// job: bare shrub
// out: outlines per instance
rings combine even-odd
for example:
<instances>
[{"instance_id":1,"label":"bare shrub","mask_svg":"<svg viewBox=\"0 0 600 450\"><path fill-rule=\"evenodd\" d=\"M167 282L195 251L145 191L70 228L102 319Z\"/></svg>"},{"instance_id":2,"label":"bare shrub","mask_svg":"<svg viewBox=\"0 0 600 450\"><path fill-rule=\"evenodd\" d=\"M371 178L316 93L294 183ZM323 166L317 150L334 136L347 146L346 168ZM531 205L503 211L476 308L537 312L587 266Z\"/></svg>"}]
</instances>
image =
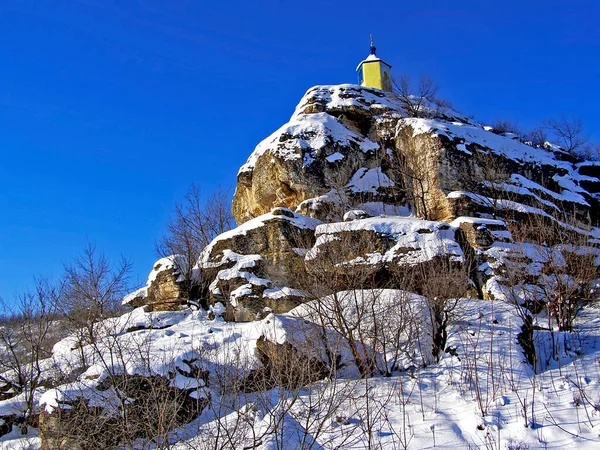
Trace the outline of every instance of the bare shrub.
<instances>
[{"instance_id":1,"label":"bare shrub","mask_svg":"<svg viewBox=\"0 0 600 450\"><path fill-rule=\"evenodd\" d=\"M5 383L13 395L24 394L26 407L20 420L25 430L35 412L36 392L44 382L42 360L50 356L53 342L49 337L51 328L56 318L54 309L56 293L56 288L47 281L43 280L35 280L35 291L22 295L16 308L13 308L0 324L0 345L3 349L0 353L0 382Z\"/></svg>"},{"instance_id":2,"label":"bare shrub","mask_svg":"<svg viewBox=\"0 0 600 450\"><path fill-rule=\"evenodd\" d=\"M103 253L99 253L93 244L87 244L82 253L74 262L65 266L61 289L57 296L56 310L64 315L72 331L77 337L81 353L82 364L86 366L85 355L82 349L84 345L94 343L98 337L97 325L101 320L114 316L120 311L122 298L129 290L129 278L131 267L131 262L123 258L116 264L112 263Z\"/></svg>"},{"instance_id":3,"label":"bare shrub","mask_svg":"<svg viewBox=\"0 0 600 450\"><path fill-rule=\"evenodd\" d=\"M262 365L257 367L244 359L245 352L240 341L227 342L217 350L220 363L211 367L210 384L213 395L203 417L211 418L208 423L199 423L196 437L188 440L182 447L197 450L216 450L236 448L255 448L261 445L277 449L297 448L305 450L329 447L330 439L335 439L337 445L342 445L354 435L330 433L330 427L353 386L354 382L337 380L335 366L326 366L314 358L323 344L317 327L307 325L301 320L297 320L297 328L288 322L288 331L296 337L293 348L290 344L276 344L263 336L258 346L259 355ZM320 375L321 381L315 381L316 368ZM336 353L335 343L330 347Z\"/></svg>"},{"instance_id":4,"label":"bare shrub","mask_svg":"<svg viewBox=\"0 0 600 450\"><path fill-rule=\"evenodd\" d=\"M168 436L172 430L198 416L208 401L206 396L200 395L193 397L188 394L206 383L207 376L194 359L186 360L190 371L184 371L175 362L175 357L170 348L163 348L160 357L154 352L152 338L143 331L128 332L128 320L110 319L97 325L101 331L96 339L86 347L86 356L91 364L95 364L101 375L82 378L78 381L56 388L57 406L52 413L42 415L43 440L49 448L77 448L82 449L113 448L142 449L146 448L159 449L170 448Z\"/></svg>"},{"instance_id":5,"label":"bare shrub","mask_svg":"<svg viewBox=\"0 0 600 450\"><path fill-rule=\"evenodd\" d=\"M454 312L458 307L461 298L465 297L472 286L468 277L470 261L458 262L453 261L448 258L437 258L426 264L422 264L414 269L418 272L419 286L421 292L425 298L432 334L432 355L438 363L445 349L448 337L448 327L452 320Z\"/></svg>"},{"instance_id":6,"label":"bare shrub","mask_svg":"<svg viewBox=\"0 0 600 450\"><path fill-rule=\"evenodd\" d=\"M583 307L596 299L595 292L595 284L599 276L596 261L600 251L596 244L590 243L587 231L579 227L580 223L572 220L568 223L547 220L537 215L531 215L526 223L513 224L509 227L513 238L537 265L538 269L530 266L525 273L516 273L513 281L520 285L527 281L531 282L531 287L522 291L521 297L524 293L527 301L535 309L540 305L546 306L549 314L550 330L556 328L560 331L572 331L575 319ZM515 266L516 271L522 270ZM529 271L529 280L526 279Z\"/></svg>"},{"instance_id":7,"label":"bare shrub","mask_svg":"<svg viewBox=\"0 0 600 450\"><path fill-rule=\"evenodd\" d=\"M394 91L399 97L407 113L411 117L426 117L429 112L429 104L435 101L439 87L431 77L423 76L419 79L417 86L413 87L410 79L407 75L403 75L398 79L394 79L393 82Z\"/></svg>"},{"instance_id":8,"label":"bare shrub","mask_svg":"<svg viewBox=\"0 0 600 450\"><path fill-rule=\"evenodd\" d=\"M498 119L492 123L492 131L497 134L511 133L519 136L522 135L522 131L518 123L507 120L502 120Z\"/></svg>"},{"instance_id":9,"label":"bare shrub","mask_svg":"<svg viewBox=\"0 0 600 450\"><path fill-rule=\"evenodd\" d=\"M265 378L263 387L255 390L253 399L262 419L258 430L263 430L261 441L279 450L284 450L293 445L297 448L307 450L328 447L334 439L339 446L351 440L352 434L344 436L329 434L329 438L324 438L341 407L349 397L355 382L337 379L336 366L322 367L323 381L309 383L313 378L315 371L314 359L304 357L292 357L296 364L279 364L279 370L270 372L270 378ZM316 343L309 334L296 350L299 355L309 355L314 352ZM329 348L335 352L338 350L335 344ZM322 347L322 342L317 344L317 348ZM295 381L290 385L290 379Z\"/></svg>"},{"instance_id":10,"label":"bare shrub","mask_svg":"<svg viewBox=\"0 0 600 450\"><path fill-rule=\"evenodd\" d=\"M586 160L591 160L596 161L600 159L600 145L589 143L578 150L578 155L582 158Z\"/></svg>"},{"instance_id":11,"label":"bare shrub","mask_svg":"<svg viewBox=\"0 0 600 450\"><path fill-rule=\"evenodd\" d=\"M528 132L525 136L525 141L529 143L533 146L539 148L544 148L548 140L548 136L545 127L536 127Z\"/></svg>"}]
</instances>

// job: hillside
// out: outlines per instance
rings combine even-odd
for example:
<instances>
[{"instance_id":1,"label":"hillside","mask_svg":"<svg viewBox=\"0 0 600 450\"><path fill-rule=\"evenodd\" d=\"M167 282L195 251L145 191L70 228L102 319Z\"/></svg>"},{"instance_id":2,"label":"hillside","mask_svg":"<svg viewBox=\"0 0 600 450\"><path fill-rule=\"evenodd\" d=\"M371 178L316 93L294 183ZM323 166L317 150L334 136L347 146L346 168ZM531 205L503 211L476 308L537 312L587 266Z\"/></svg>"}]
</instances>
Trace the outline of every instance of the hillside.
<instances>
[{"instance_id":1,"label":"hillside","mask_svg":"<svg viewBox=\"0 0 600 450\"><path fill-rule=\"evenodd\" d=\"M129 312L95 324L91 335L72 334L54 345L51 357L35 361L36 385L27 390L27 370L13 369L0 375L0 448L89 449L107 448L175 449L484 448L597 448L600 438L600 312L597 299L599 242L600 162L582 161L552 143L536 145L510 133L499 133L433 100L424 102L416 117L409 117L406 102L392 93L350 85L313 87L302 98L289 121L260 143L239 171L232 209L238 226L218 236L192 262L179 254L158 260L145 286L123 298Z\"/></svg>"}]
</instances>

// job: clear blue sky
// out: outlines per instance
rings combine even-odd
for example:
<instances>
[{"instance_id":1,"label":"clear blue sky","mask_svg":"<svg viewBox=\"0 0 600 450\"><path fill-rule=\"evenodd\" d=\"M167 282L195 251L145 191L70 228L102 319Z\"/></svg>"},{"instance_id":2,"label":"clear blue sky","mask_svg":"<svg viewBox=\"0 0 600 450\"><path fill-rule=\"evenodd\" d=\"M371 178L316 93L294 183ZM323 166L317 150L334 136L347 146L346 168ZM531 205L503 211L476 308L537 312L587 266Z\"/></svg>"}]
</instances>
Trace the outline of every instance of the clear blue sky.
<instances>
[{"instance_id":1,"label":"clear blue sky","mask_svg":"<svg viewBox=\"0 0 600 450\"><path fill-rule=\"evenodd\" d=\"M485 122L500 118L516 120L524 127L536 126L544 118L562 113L579 116L596 138L600 138L598 119L600 67L600 8L595 1L368 1L327 1L77 0L2 0L0 4L0 277L0 296L8 301L32 284L33 276L55 277L89 240L113 259L122 254L134 260L134 280L143 283L155 259L154 242L161 236L173 204L182 197L192 181L208 194L216 184L233 188L237 171L259 141L286 122L303 93L313 85L355 82L355 67L368 53L368 35L373 32L379 55L393 65L394 74L431 75L441 87L440 93L459 110Z\"/></svg>"}]
</instances>

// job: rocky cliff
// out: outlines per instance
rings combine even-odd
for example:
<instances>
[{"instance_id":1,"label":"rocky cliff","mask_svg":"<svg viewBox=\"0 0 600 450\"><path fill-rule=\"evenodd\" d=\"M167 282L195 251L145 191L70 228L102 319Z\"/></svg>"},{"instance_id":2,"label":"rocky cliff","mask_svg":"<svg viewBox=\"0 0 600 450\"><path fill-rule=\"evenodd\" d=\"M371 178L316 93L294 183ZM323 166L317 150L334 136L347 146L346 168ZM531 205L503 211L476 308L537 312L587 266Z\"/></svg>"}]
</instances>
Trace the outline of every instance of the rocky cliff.
<instances>
[{"instance_id":1,"label":"rocky cliff","mask_svg":"<svg viewBox=\"0 0 600 450\"><path fill-rule=\"evenodd\" d=\"M590 211L595 216L598 203L598 167L595 163L579 162L556 146L548 143L543 147L537 147L510 133L500 134L450 109L428 105L423 118L407 117L405 107L394 94L350 85L320 86L310 89L301 100L289 122L259 144L239 171L233 206L234 217L239 224L279 206L322 220L340 219L343 211L361 205L375 213L384 213L395 207L409 205L418 216L435 220L455 218L461 215L485 215L506 216L506 212L553 214L558 210L569 210L585 216Z\"/></svg>"},{"instance_id":2,"label":"rocky cliff","mask_svg":"<svg viewBox=\"0 0 600 450\"><path fill-rule=\"evenodd\" d=\"M311 297L306 288L320 272L339 280L339 288L358 288L368 273L377 287L406 288L406 278L398 275L402 267L431 266L433 261L449 260L467 270L472 296L490 297L492 288L488 285L509 249L501 247L512 239L508 229L523 222L574 230L590 238L598 221L600 182L600 163L579 161L555 145L536 146L511 133L499 134L449 108L426 102L421 117L408 117L404 104L392 93L350 85L313 87L301 100L289 121L259 144L239 171L232 210L239 227L216 238L205 250L196 267L199 295L209 304L224 303L227 319L247 321L262 317L265 311L285 312ZM176 275L169 271L150 281L146 290L128 298L132 305L149 304L152 308L169 309L178 302ZM348 273L359 273L364 277L349 277Z\"/></svg>"}]
</instances>

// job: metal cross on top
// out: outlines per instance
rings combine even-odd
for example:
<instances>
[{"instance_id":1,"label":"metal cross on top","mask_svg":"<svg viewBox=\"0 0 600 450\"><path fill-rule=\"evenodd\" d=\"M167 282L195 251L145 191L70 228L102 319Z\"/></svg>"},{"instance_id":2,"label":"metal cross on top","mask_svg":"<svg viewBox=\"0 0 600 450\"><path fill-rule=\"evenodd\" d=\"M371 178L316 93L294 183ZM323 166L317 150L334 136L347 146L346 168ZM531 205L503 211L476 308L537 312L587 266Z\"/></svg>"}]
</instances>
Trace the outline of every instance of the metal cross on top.
<instances>
[{"instance_id":1,"label":"metal cross on top","mask_svg":"<svg viewBox=\"0 0 600 450\"><path fill-rule=\"evenodd\" d=\"M372 34L369 35L370 40L370 44L371 54L374 55L375 55L376 47L375 47Z\"/></svg>"}]
</instances>

